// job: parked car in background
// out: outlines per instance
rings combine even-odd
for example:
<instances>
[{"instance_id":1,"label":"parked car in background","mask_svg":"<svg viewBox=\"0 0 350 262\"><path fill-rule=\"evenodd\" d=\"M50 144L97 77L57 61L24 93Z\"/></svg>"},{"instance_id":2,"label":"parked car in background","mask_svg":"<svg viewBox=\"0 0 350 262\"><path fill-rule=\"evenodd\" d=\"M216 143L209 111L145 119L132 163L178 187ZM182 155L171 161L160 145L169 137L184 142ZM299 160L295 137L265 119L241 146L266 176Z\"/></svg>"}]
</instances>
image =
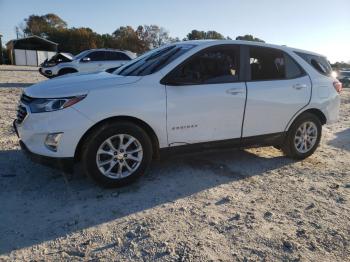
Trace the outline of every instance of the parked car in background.
<instances>
[{"instance_id":1,"label":"parked car in background","mask_svg":"<svg viewBox=\"0 0 350 262\"><path fill-rule=\"evenodd\" d=\"M338 80L342 83L344 87L350 87L350 70L348 71L339 71L338 73L338 77L337 75Z\"/></svg>"},{"instance_id":2,"label":"parked car in background","mask_svg":"<svg viewBox=\"0 0 350 262\"><path fill-rule=\"evenodd\" d=\"M136 54L129 51L116 50L110 49L90 49L82 52L76 56L66 53L60 53L51 58L51 59L44 62L39 69L39 72L46 77L51 78L71 73L82 72L94 72L103 71L107 70L112 71L133 59L136 57Z\"/></svg>"},{"instance_id":3,"label":"parked car in background","mask_svg":"<svg viewBox=\"0 0 350 262\"><path fill-rule=\"evenodd\" d=\"M39 66L42 67L51 67L56 65L60 63L67 62L71 62L75 56L70 53L60 52L53 56L49 59L47 59Z\"/></svg>"},{"instance_id":4,"label":"parked car in background","mask_svg":"<svg viewBox=\"0 0 350 262\"><path fill-rule=\"evenodd\" d=\"M292 158L303 159L313 154L320 142L322 125L336 121L339 114L341 83L331 76L332 70L326 58L316 53L287 47L254 42L222 40L218 41L189 41L171 44L151 51L121 67L111 74L106 72L68 76L38 83L25 89L20 102L17 118L14 123L22 148L39 158L49 159L63 163L81 162L83 171L104 186L118 186L127 184L144 174L152 159L157 158L165 151L187 148L191 150L223 147L273 145ZM82 54L77 61L82 60L87 54Z\"/></svg>"}]
</instances>

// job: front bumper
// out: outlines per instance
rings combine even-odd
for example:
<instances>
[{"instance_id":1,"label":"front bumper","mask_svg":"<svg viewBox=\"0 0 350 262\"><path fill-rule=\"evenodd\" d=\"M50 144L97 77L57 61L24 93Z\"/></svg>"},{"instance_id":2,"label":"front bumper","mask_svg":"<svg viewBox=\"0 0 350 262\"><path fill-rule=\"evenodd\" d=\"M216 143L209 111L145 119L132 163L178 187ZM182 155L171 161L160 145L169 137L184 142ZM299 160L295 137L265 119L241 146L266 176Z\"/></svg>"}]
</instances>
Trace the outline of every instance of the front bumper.
<instances>
[{"instance_id":1,"label":"front bumper","mask_svg":"<svg viewBox=\"0 0 350 262\"><path fill-rule=\"evenodd\" d=\"M44 76L48 78L53 78L54 76L52 70L42 68L41 66L39 69L39 73Z\"/></svg>"},{"instance_id":2,"label":"front bumper","mask_svg":"<svg viewBox=\"0 0 350 262\"><path fill-rule=\"evenodd\" d=\"M59 158L74 158L76 149L81 138L90 127L93 126L93 122L72 107L70 107L65 109L46 113L39 113L31 114L28 108L28 113L24 120L20 123L14 121L14 128L18 137L30 152L46 157ZM61 132L63 134L60 140L56 151L50 150L45 144L45 140L48 134L57 133Z\"/></svg>"},{"instance_id":3,"label":"front bumper","mask_svg":"<svg viewBox=\"0 0 350 262\"><path fill-rule=\"evenodd\" d=\"M69 158L57 158L44 156L36 154L30 151L24 143L20 140L19 143L21 148L28 157L34 162L53 168L61 170L65 172L72 173L74 169L74 159L73 157Z\"/></svg>"}]
</instances>

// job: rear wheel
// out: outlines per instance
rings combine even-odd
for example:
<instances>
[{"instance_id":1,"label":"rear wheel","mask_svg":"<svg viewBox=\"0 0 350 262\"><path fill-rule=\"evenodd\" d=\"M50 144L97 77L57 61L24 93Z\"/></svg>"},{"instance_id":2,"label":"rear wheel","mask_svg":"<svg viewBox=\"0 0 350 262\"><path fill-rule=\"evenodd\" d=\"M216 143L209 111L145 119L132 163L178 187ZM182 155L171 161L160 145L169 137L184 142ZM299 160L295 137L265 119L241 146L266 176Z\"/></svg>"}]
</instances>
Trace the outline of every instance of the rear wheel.
<instances>
[{"instance_id":1,"label":"rear wheel","mask_svg":"<svg viewBox=\"0 0 350 262\"><path fill-rule=\"evenodd\" d=\"M282 147L283 152L288 156L297 159L303 159L309 156L314 153L318 146L321 138L322 132L322 126L320 121L318 117L313 114L309 113L305 113L296 119L288 131L285 144Z\"/></svg>"},{"instance_id":2,"label":"rear wheel","mask_svg":"<svg viewBox=\"0 0 350 262\"><path fill-rule=\"evenodd\" d=\"M83 170L99 184L106 187L116 187L125 185L130 183L139 177L144 174L152 159L152 143L146 132L137 125L127 122L107 124L97 129L88 137L87 142L83 148L82 162Z\"/></svg>"}]
</instances>

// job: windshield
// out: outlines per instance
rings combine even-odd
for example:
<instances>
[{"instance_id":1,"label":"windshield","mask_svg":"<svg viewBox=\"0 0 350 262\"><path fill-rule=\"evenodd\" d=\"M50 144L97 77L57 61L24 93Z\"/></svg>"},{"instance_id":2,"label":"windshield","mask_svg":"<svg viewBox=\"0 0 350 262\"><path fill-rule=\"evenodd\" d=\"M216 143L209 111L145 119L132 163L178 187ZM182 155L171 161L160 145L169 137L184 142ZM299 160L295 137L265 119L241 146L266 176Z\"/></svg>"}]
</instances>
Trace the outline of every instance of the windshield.
<instances>
[{"instance_id":1,"label":"windshield","mask_svg":"<svg viewBox=\"0 0 350 262\"><path fill-rule=\"evenodd\" d=\"M74 55L74 60L78 60L82 58L87 54L88 54L89 50L84 50L86 51L83 51L77 55L75 57Z\"/></svg>"},{"instance_id":2,"label":"windshield","mask_svg":"<svg viewBox=\"0 0 350 262\"><path fill-rule=\"evenodd\" d=\"M115 72L115 74L126 76L142 76L151 74L156 72L160 70L171 62L185 53L194 47L194 45L188 44L180 44L176 45L170 45L153 50L148 52L142 56L135 60L134 60L118 69Z\"/></svg>"}]
</instances>

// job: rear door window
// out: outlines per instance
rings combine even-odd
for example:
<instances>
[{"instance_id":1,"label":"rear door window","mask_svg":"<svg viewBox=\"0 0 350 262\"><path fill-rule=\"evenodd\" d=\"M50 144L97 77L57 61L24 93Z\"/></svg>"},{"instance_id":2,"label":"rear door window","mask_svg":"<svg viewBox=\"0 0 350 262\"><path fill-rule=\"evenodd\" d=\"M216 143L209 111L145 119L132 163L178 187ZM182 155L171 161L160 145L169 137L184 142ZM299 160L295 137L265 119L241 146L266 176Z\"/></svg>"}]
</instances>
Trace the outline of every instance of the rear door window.
<instances>
[{"instance_id":1,"label":"rear door window","mask_svg":"<svg viewBox=\"0 0 350 262\"><path fill-rule=\"evenodd\" d=\"M331 66L326 57L308 54L300 52L294 52L302 58L308 63L315 69L320 73L327 76L330 76L332 72L332 70Z\"/></svg>"},{"instance_id":2,"label":"rear door window","mask_svg":"<svg viewBox=\"0 0 350 262\"><path fill-rule=\"evenodd\" d=\"M259 81L276 80L291 79L299 77L305 74L301 67L288 55L282 51L277 49L260 47L250 47L250 54L249 59L251 76L249 77L253 81Z\"/></svg>"},{"instance_id":3,"label":"rear door window","mask_svg":"<svg viewBox=\"0 0 350 262\"><path fill-rule=\"evenodd\" d=\"M119 52L107 51L106 54L106 60L115 61L120 61L131 60L130 57L123 53Z\"/></svg>"},{"instance_id":4,"label":"rear door window","mask_svg":"<svg viewBox=\"0 0 350 262\"><path fill-rule=\"evenodd\" d=\"M296 63L289 55L285 54L284 55L285 66L286 72L286 78L289 79L297 78L302 76L306 74L299 64Z\"/></svg>"}]
</instances>

